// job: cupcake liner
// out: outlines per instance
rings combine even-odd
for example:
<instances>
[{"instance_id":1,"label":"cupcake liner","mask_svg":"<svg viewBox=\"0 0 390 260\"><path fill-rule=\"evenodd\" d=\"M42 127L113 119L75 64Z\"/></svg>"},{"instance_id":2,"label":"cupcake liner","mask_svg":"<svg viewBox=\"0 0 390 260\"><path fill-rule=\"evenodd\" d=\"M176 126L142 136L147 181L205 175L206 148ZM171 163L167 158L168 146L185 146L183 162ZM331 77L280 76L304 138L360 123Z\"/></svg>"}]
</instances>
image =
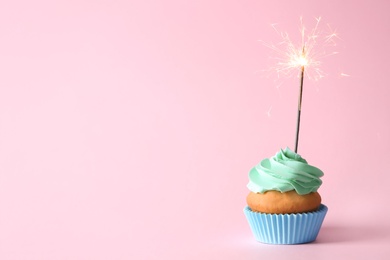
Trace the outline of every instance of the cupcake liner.
<instances>
[{"instance_id":1,"label":"cupcake liner","mask_svg":"<svg viewBox=\"0 0 390 260\"><path fill-rule=\"evenodd\" d=\"M312 242L316 239L328 209L325 205L321 204L318 210L313 212L293 214L270 214L255 212L252 211L248 206L244 208L244 213L249 223L251 229L256 240L263 243L272 244L299 244Z\"/></svg>"}]
</instances>

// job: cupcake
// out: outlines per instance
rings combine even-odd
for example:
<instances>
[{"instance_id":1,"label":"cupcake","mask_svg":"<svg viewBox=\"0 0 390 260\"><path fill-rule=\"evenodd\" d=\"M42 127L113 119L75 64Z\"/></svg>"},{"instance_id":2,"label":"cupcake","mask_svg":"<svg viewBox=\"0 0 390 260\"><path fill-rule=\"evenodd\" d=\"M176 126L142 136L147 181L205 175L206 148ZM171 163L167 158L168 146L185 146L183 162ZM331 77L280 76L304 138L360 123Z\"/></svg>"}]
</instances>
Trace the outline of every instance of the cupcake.
<instances>
[{"instance_id":1,"label":"cupcake","mask_svg":"<svg viewBox=\"0 0 390 260\"><path fill-rule=\"evenodd\" d=\"M278 152L274 157L264 159L249 172L249 182L247 186L250 191L247 197L247 206L243 209L255 238L259 242L270 244L295 244L308 243L314 241L318 234L327 211L327 207L321 203L321 196L317 191L322 183L320 178L324 175L321 170L308 164L306 160L296 153L287 148Z\"/></svg>"}]
</instances>

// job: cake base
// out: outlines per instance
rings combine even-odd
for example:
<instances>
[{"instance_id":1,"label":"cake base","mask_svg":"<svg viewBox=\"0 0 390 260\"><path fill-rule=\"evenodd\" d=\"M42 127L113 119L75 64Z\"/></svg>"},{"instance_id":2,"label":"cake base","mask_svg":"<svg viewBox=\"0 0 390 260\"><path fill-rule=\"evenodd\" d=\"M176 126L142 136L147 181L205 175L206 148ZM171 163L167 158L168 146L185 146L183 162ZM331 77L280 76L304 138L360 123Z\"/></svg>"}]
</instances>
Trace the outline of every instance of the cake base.
<instances>
[{"instance_id":1,"label":"cake base","mask_svg":"<svg viewBox=\"0 0 390 260\"><path fill-rule=\"evenodd\" d=\"M253 212L258 212L274 214L282 214L299 213L315 211L318 209L321 203L321 195L317 192L312 192L308 194L303 195L299 195L295 190L285 192L281 192L273 190L271 190L264 193L258 193L250 192L247 197L247 204Z\"/></svg>"}]
</instances>

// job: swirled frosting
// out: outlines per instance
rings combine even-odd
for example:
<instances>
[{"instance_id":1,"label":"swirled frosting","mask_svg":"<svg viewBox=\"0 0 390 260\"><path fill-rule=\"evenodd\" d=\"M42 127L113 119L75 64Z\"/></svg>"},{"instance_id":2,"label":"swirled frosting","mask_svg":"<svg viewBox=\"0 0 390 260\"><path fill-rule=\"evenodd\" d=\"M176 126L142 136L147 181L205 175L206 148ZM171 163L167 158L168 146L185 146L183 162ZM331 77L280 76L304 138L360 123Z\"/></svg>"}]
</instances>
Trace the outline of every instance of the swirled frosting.
<instances>
[{"instance_id":1,"label":"swirled frosting","mask_svg":"<svg viewBox=\"0 0 390 260\"><path fill-rule=\"evenodd\" d=\"M249 172L249 182L247 186L252 192L258 193L263 193L269 190L276 190L282 192L286 192L294 189L298 194L302 195L317 191L317 190L323 182L319 178L323 176L323 172L319 169L308 164L306 160L296 153L287 148L283 150L281 149L274 157L264 159Z\"/></svg>"}]
</instances>

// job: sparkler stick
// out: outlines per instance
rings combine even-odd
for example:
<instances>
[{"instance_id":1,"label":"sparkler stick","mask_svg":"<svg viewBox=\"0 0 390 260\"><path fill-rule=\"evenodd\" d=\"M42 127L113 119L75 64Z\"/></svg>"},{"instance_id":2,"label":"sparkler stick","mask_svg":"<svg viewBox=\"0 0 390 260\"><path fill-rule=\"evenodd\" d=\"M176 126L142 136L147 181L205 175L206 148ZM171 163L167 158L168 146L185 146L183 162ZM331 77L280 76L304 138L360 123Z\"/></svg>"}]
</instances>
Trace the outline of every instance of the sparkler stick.
<instances>
[{"instance_id":1,"label":"sparkler stick","mask_svg":"<svg viewBox=\"0 0 390 260\"><path fill-rule=\"evenodd\" d=\"M300 84L299 97L298 104L298 108L297 125L296 129L295 148L295 153L299 152L298 151L298 143L299 137L300 123L301 111L302 101L303 87L304 73L305 67L303 64L301 67ZM305 55L305 49L303 46L302 53L303 58Z\"/></svg>"}]
</instances>

